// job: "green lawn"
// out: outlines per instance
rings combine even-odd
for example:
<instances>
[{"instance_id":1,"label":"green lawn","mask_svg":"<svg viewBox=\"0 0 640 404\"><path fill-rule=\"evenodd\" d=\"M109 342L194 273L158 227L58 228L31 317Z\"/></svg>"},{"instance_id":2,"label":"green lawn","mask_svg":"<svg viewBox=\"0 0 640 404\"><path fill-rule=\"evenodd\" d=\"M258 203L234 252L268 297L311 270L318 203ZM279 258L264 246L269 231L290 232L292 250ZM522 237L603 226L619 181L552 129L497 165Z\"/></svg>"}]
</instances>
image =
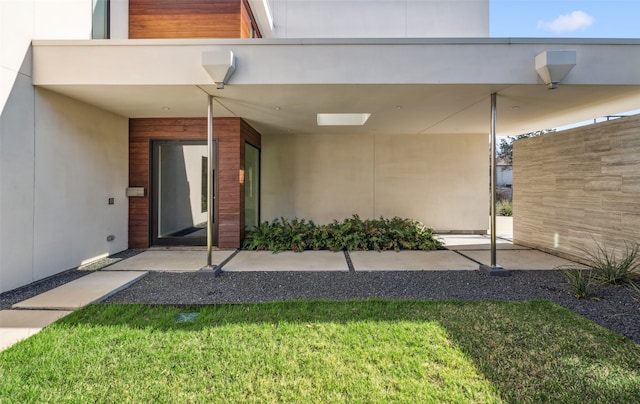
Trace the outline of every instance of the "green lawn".
<instances>
[{"instance_id":1,"label":"green lawn","mask_svg":"<svg viewBox=\"0 0 640 404\"><path fill-rule=\"evenodd\" d=\"M640 346L550 302L376 301L310 302L182 307L131 305L93 305L80 310L0 354L0 402L22 403L31 402L324 402L633 402L640 397ZM177 322L175 316L186 311L200 313L194 322Z\"/></svg>"}]
</instances>

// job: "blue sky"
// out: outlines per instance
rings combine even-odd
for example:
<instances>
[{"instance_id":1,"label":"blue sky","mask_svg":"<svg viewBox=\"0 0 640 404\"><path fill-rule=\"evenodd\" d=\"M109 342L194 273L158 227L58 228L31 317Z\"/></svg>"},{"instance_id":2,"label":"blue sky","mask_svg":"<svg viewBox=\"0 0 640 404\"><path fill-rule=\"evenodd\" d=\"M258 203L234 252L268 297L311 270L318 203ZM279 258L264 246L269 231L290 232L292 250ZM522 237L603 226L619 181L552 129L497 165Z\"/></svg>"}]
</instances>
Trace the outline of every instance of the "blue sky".
<instances>
[{"instance_id":1,"label":"blue sky","mask_svg":"<svg viewBox=\"0 0 640 404\"><path fill-rule=\"evenodd\" d=\"M490 37L564 37L587 38L640 38L640 0L490 0Z\"/></svg>"}]
</instances>

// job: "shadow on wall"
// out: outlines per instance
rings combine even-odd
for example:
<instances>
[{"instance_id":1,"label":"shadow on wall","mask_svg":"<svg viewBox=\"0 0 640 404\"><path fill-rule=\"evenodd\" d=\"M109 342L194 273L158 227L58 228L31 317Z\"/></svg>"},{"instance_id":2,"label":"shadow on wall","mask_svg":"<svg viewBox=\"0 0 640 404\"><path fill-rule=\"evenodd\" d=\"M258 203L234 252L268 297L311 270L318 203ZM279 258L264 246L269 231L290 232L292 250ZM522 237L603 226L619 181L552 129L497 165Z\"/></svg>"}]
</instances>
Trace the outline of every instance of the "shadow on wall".
<instances>
[{"instance_id":1,"label":"shadow on wall","mask_svg":"<svg viewBox=\"0 0 640 404\"><path fill-rule=\"evenodd\" d=\"M29 47L25 52L19 71L12 70L9 66L0 66L0 88L8 90L0 94L0 239L0 292L16 287L35 280L33 260L34 230L34 200L35 196L34 185L35 169L34 165L35 147L35 93L31 77L31 50Z\"/></svg>"}]
</instances>

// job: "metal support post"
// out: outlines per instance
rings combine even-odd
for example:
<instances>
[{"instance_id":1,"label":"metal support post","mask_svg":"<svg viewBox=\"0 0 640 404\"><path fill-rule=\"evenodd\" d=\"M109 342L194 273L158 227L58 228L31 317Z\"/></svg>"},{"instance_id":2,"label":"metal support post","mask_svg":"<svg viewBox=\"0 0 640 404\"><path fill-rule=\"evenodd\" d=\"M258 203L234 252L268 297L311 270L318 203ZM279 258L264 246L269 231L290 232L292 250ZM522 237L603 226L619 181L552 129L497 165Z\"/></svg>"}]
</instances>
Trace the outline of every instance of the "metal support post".
<instances>
[{"instance_id":1,"label":"metal support post","mask_svg":"<svg viewBox=\"0 0 640 404\"><path fill-rule=\"evenodd\" d=\"M208 130L207 145L208 149L207 162L207 267L211 269L212 265L213 228L214 200L214 184L213 177L214 169L213 165L214 157L213 128L213 102L214 98L212 95L208 95Z\"/></svg>"},{"instance_id":2,"label":"metal support post","mask_svg":"<svg viewBox=\"0 0 640 404\"><path fill-rule=\"evenodd\" d=\"M491 191L490 196L491 206L490 204L491 225L490 229L491 233L491 266L496 267L496 178L497 174L496 159L496 122L497 118L496 97L496 93L491 93L491 122L490 161L491 172L490 177L490 187Z\"/></svg>"},{"instance_id":3,"label":"metal support post","mask_svg":"<svg viewBox=\"0 0 640 404\"><path fill-rule=\"evenodd\" d=\"M492 276L509 276L510 272L497 265L496 220L496 179L497 175L496 158L496 134L497 112L497 93L491 93L491 107L490 162L490 208L491 224L490 228L491 236L490 266L480 264L480 270L485 273Z\"/></svg>"}]
</instances>

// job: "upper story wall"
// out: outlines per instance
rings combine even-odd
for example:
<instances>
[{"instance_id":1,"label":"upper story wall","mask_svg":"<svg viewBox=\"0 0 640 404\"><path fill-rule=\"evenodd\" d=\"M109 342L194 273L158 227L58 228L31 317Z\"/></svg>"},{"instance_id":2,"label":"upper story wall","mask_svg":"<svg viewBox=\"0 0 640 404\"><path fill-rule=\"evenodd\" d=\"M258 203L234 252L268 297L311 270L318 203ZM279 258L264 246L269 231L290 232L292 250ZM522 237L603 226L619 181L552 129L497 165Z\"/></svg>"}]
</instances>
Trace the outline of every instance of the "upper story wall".
<instances>
[{"instance_id":1,"label":"upper story wall","mask_svg":"<svg viewBox=\"0 0 640 404\"><path fill-rule=\"evenodd\" d=\"M2 112L19 74L26 78L31 78L31 59L29 51L32 39L90 39L92 32L92 0L49 0L45 1L27 0L0 0L0 113Z\"/></svg>"},{"instance_id":2,"label":"upper story wall","mask_svg":"<svg viewBox=\"0 0 640 404\"><path fill-rule=\"evenodd\" d=\"M128 13L128 35L129 39L152 38L245 38L260 37L259 30L254 22L250 6L246 0L229 0L203 1L187 0L183 1L169 0L129 0Z\"/></svg>"},{"instance_id":3,"label":"upper story wall","mask_svg":"<svg viewBox=\"0 0 640 404\"><path fill-rule=\"evenodd\" d=\"M311 0L267 0L273 14L273 37L288 38L341 38L432 37L489 37L489 0Z\"/></svg>"},{"instance_id":4,"label":"upper story wall","mask_svg":"<svg viewBox=\"0 0 640 404\"><path fill-rule=\"evenodd\" d=\"M370 38L489 37L489 0L223 0L209 1L185 0L110 0L111 38L251 38L251 27L260 34L255 37L276 38Z\"/></svg>"}]
</instances>

